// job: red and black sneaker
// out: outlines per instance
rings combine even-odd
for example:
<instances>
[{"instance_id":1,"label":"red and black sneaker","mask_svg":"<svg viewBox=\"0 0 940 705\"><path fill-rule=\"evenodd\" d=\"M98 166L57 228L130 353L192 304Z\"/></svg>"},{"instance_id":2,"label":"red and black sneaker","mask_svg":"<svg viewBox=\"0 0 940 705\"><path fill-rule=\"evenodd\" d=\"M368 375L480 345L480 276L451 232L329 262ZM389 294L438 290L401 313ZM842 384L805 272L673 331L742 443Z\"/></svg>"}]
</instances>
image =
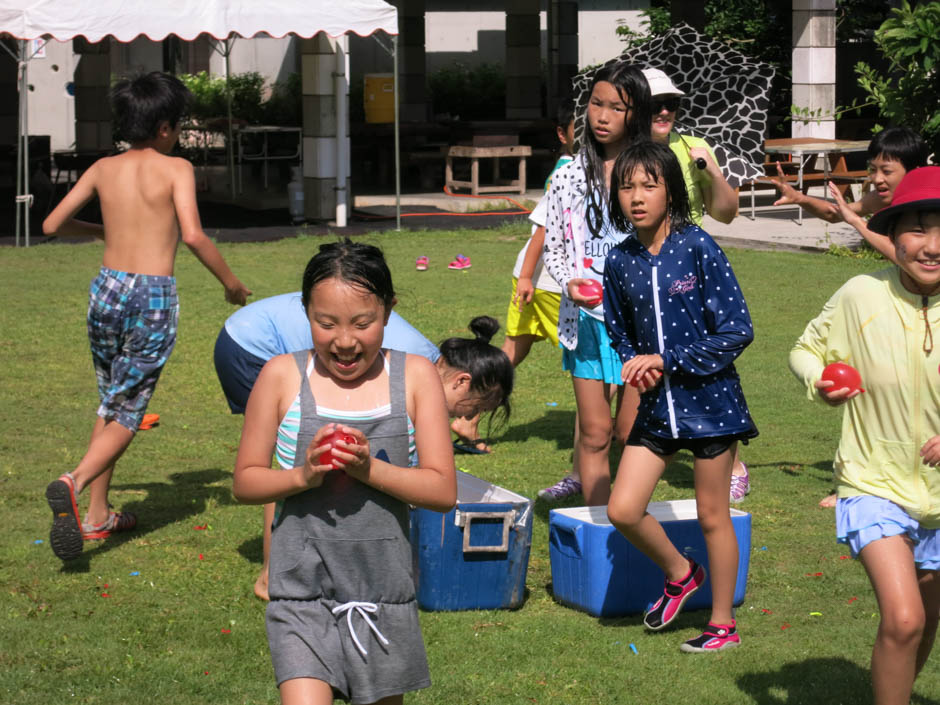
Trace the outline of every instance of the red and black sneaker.
<instances>
[{"instance_id":1,"label":"red and black sneaker","mask_svg":"<svg viewBox=\"0 0 940 705\"><path fill-rule=\"evenodd\" d=\"M685 642L680 646L680 650L687 653L702 653L715 652L739 646L742 641L736 630L736 623L733 619L731 625L718 625L710 622L701 635Z\"/></svg>"},{"instance_id":2,"label":"red and black sneaker","mask_svg":"<svg viewBox=\"0 0 940 705\"><path fill-rule=\"evenodd\" d=\"M689 559L689 572L682 580L677 582L665 581L664 593L654 605L644 615L644 624L650 631L658 631L663 629L676 619L688 598L697 591L704 582L706 577L705 569L693 560Z\"/></svg>"},{"instance_id":3,"label":"red and black sneaker","mask_svg":"<svg viewBox=\"0 0 940 705\"><path fill-rule=\"evenodd\" d=\"M83 522L82 527L82 532L85 540L99 540L108 538L114 533L118 532L131 531L136 527L137 522L136 515L130 512L119 512L111 511L109 506L109 515L105 522L98 524L94 524L87 522Z\"/></svg>"},{"instance_id":4,"label":"red and black sneaker","mask_svg":"<svg viewBox=\"0 0 940 705\"><path fill-rule=\"evenodd\" d=\"M66 473L48 485L46 491L47 501L53 513L53 522L50 533L50 544L55 555L63 561L73 560L81 555L83 548L83 537L80 518L78 512L74 481L70 473Z\"/></svg>"}]
</instances>

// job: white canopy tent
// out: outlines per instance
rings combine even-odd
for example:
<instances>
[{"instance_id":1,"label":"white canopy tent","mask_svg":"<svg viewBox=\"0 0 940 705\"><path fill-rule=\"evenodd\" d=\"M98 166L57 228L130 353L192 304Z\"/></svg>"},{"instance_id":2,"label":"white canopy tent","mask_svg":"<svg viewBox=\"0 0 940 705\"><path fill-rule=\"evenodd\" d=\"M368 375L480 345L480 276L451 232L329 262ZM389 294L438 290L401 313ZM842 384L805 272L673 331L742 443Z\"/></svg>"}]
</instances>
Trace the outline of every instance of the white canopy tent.
<instances>
[{"instance_id":1,"label":"white canopy tent","mask_svg":"<svg viewBox=\"0 0 940 705\"><path fill-rule=\"evenodd\" d=\"M172 34L189 41L204 33L227 43L232 36L248 38L260 33L280 38L290 33L306 39L323 32L332 37L341 37L350 31L365 37L381 30L392 37L392 52L397 78L397 9L382 0L272 0L176 0L171 3L157 3L147 0L0 0L0 31L17 39L18 82L20 99L17 158L16 245L20 242L21 223L25 224L25 245L29 245L29 209L32 198L29 192L28 125L28 68L31 57L29 40L41 39L70 40L80 36L93 43L110 36L121 42L128 42L142 35L156 42ZM348 119L347 101L348 63L347 59L335 73L337 132L337 225L346 225L346 185L348 155L346 143ZM400 204L397 79L395 83L396 202ZM21 220L21 207L25 217Z\"/></svg>"}]
</instances>

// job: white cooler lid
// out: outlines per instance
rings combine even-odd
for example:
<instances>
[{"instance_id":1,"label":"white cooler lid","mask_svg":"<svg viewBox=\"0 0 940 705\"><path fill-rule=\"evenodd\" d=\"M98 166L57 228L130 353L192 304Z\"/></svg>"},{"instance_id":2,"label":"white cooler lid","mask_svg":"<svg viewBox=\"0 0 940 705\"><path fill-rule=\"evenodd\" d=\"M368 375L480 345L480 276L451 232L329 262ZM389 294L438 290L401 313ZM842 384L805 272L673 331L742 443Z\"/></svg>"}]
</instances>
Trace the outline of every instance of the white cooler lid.
<instances>
[{"instance_id":1,"label":"white cooler lid","mask_svg":"<svg viewBox=\"0 0 940 705\"><path fill-rule=\"evenodd\" d=\"M530 499L465 472L457 470L457 504L455 522L460 525L461 504L475 504L479 503L494 504L512 504L516 513L515 524L523 527L527 526L531 515L533 503Z\"/></svg>"},{"instance_id":2,"label":"white cooler lid","mask_svg":"<svg viewBox=\"0 0 940 705\"><path fill-rule=\"evenodd\" d=\"M668 521L697 520L696 501L692 499L684 499L658 502L653 502L648 505L648 512L660 522ZM551 512L587 523L598 525L612 525L607 516L606 506L585 506L551 510ZM746 512L731 507L730 512L731 517L746 516Z\"/></svg>"}]
</instances>

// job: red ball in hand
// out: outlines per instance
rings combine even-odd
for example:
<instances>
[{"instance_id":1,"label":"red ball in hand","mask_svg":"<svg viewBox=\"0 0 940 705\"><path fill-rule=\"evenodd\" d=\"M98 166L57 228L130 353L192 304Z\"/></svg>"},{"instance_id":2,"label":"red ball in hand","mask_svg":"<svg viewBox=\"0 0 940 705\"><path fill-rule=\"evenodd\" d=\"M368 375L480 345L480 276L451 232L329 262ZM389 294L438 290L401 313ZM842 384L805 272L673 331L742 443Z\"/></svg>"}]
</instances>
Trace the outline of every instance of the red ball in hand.
<instances>
[{"instance_id":1,"label":"red ball in hand","mask_svg":"<svg viewBox=\"0 0 940 705\"><path fill-rule=\"evenodd\" d=\"M577 290L579 294L585 297L589 297L588 303L592 306L599 304L602 301L603 293L602 285L596 280L589 280L588 282L578 285Z\"/></svg>"},{"instance_id":2,"label":"red ball in hand","mask_svg":"<svg viewBox=\"0 0 940 705\"><path fill-rule=\"evenodd\" d=\"M628 381L629 385L636 388L639 387L640 382L645 375L636 375L629 380ZM658 381L659 377L663 374L657 370L653 369L648 372L653 376L654 380L654 384Z\"/></svg>"},{"instance_id":3,"label":"red ball in hand","mask_svg":"<svg viewBox=\"0 0 940 705\"><path fill-rule=\"evenodd\" d=\"M857 390L861 392L866 391L861 387L862 381L859 372L853 367L841 362L836 362L828 365L824 368L821 379L825 381L830 381L834 383L830 390L835 390L844 388L848 388L850 393Z\"/></svg>"},{"instance_id":4,"label":"red ball in hand","mask_svg":"<svg viewBox=\"0 0 940 705\"><path fill-rule=\"evenodd\" d=\"M337 441L343 441L348 444L356 444L356 438L350 434L342 432L341 430L337 429L327 437L326 441L332 446L320 455L319 462L320 465L330 465L335 469L340 468L332 455L332 448L336 446Z\"/></svg>"}]
</instances>

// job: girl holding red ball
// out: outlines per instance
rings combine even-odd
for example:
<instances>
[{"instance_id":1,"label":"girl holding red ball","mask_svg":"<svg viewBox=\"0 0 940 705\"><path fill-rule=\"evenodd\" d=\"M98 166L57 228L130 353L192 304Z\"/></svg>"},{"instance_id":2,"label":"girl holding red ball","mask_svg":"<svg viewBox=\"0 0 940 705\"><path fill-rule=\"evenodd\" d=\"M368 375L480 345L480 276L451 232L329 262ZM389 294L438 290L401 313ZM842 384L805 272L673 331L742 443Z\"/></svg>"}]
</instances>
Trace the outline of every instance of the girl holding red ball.
<instances>
[{"instance_id":1,"label":"girl holding red ball","mask_svg":"<svg viewBox=\"0 0 940 705\"><path fill-rule=\"evenodd\" d=\"M870 231L891 237L897 266L851 278L831 298L817 318L810 322L790 354L790 368L805 385L809 398L844 408L842 433L834 464L837 487L836 524L838 542L846 543L866 569L878 601L880 622L872 653L871 669L875 705L907 705L915 678L924 665L931 650L940 618L940 427L940 341L935 345L933 332L940 322L940 167L919 167L908 172L895 190L890 206L877 212L868 223ZM824 365L843 360L857 369L865 383L865 394L853 385L824 378Z\"/></svg>"},{"instance_id":2,"label":"girl holding red ball","mask_svg":"<svg viewBox=\"0 0 940 705\"><path fill-rule=\"evenodd\" d=\"M612 350L604 324L604 306L594 286L603 278L605 256L629 234L611 226L609 215L610 174L617 156L635 140L647 140L651 123L650 88L638 67L623 63L599 69L593 79L587 108L584 144L576 158L555 172L548 195L548 215L545 227L544 266L563 290L559 312L558 336L562 349L562 368L571 373L577 409L578 431L575 439L573 480L580 481L586 505L606 505L611 485L608 453L613 437L623 441L632 425L638 403L638 395L632 388L625 393L621 378L621 363ZM611 417L612 401L615 407L615 421Z\"/></svg>"}]
</instances>

